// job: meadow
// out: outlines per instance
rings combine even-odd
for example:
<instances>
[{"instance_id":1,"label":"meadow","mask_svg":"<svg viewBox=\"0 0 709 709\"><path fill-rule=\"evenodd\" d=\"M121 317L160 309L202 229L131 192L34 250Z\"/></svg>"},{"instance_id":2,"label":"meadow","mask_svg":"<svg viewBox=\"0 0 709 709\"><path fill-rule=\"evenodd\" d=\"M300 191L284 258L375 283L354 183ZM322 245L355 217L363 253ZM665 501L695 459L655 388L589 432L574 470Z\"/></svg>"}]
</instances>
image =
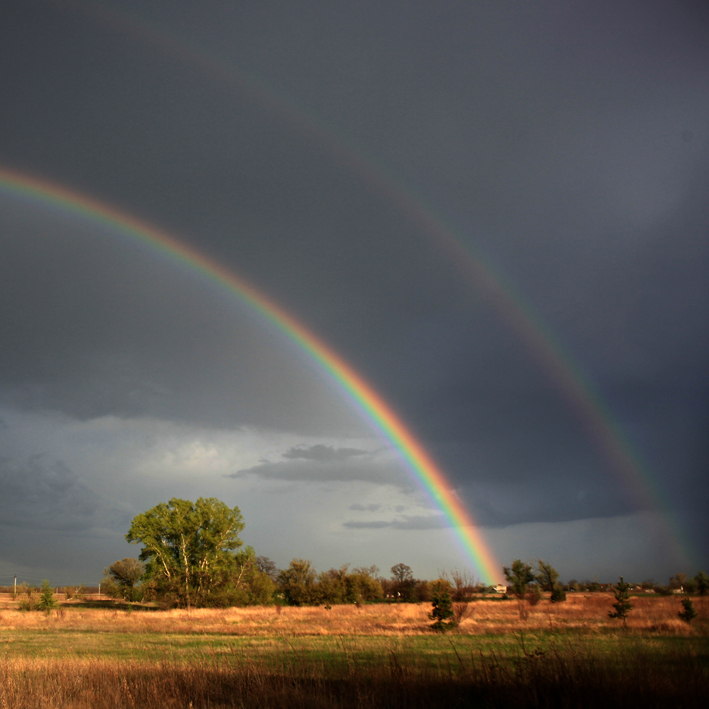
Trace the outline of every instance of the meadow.
<instances>
[{"instance_id":1,"label":"meadow","mask_svg":"<svg viewBox=\"0 0 709 709\"><path fill-rule=\"evenodd\" d=\"M699 706L709 699L709 598L693 598L699 616L690 626L678 618L679 597L635 596L626 628L608 617L612 594L571 594L565 603L539 602L522 621L516 601L485 599L467 604L467 615L454 632L440 635L429 630L430 604L383 604L324 607L265 607L163 611L127 604L67 601L50 614L19 611L13 600L0 601L0 707L87 708L121 707L534 707Z\"/></svg>"}]
</instances>

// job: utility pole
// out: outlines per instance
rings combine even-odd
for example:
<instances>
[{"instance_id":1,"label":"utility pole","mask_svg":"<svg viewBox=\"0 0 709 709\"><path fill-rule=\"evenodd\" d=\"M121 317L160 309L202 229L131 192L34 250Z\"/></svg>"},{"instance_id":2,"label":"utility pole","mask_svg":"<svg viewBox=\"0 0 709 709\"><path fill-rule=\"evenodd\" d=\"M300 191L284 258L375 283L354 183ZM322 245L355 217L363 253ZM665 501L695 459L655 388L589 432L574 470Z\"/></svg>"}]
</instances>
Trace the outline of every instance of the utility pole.
<instances>
[{"instance_id":1,"label":"utility pole","mask_svg":"<svg viewBox=\"0 0 709 709\"><path fill-rule=\"evenodd\" d=\"M16 587L17 589L17 577L15 573L14 580L14 594L15 598L17 594Z\"/></svg>"}]
</instances>

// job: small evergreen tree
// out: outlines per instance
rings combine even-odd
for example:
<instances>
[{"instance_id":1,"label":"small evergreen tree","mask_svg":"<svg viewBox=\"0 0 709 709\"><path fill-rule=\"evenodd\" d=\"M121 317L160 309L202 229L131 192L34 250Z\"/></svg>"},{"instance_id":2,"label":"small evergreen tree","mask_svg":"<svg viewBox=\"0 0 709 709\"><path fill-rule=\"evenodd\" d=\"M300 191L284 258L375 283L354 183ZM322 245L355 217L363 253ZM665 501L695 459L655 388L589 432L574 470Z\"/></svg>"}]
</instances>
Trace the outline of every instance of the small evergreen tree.
<instances>
[{"instance_id":1,"label":"small evergreen tree","mask_svg":"<svg viewBox=\"0 0 709 709\"><path fill-rule=\"evenodd\" d=\"M629 595L630 584L624 583L622 575L619 582L614 588L614 595L617 603L613 604L614 611L609 611L609 617L622 619L625 628L627 616L633 607L629 600L630 596Z\"/></svg>"},{"instance_id":2,"label":"small evergreen tree","mask_svg":"<svg viewBox=\"0 0 709 709\"><path fill-rule=\"evenodd\" d=\"M688 596L687 598L682 599L681 603L684 609L678 613L679 617L684 621L689 624L693 619L697 617L697 613L693 606L692 600Z\"/></svg>"},{"instance_id":3,"label":"small evergreen tree","mask_svg":"<svg viewBox=\"0 0 709 709\"><path fill-rule=\"evenodd\" d=\"M46 579L42 581L41 595L37 606L38 610L42 610L48 613L52 610L58 607L59 604L54 596L53 590L48 580Z\"/></svg>"},{"instance_id":4,"label":"small evergreen tree","mask_svg":"<svg viewBox=\"0 0 709 709\"><path fill-rule=\"evenodd\" d=\"M444 632L455 627L456 625L450 592L449 584L440 579L432 583L432 611L429 615L430 619L435 621L431 627L434 631Z\"/></svg>"}]
</instances>

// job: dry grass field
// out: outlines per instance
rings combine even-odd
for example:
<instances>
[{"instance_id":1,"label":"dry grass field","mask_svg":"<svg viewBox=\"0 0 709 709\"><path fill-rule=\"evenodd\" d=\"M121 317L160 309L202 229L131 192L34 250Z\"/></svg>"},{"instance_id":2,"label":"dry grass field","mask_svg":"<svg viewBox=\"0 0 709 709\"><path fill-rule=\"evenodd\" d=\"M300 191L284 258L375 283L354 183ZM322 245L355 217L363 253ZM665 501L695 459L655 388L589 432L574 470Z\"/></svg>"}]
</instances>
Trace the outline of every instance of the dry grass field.
<instances>
[{"instance_id":1,"label":"dry grass field","mask_svg":"<svg viewBox=\"0 0 709 709\"><path fill-rule=\"evenodd\" d=\"M501 707L694 706L706 703L709 691L709 598L693 599L699 616L690 626L679 619L680 598L651 596L635 598L626 628L607 616L614 598L606 594L570 594L567 603L540 602L522 621L515 601L482 600L469 604L468 615L455 632L443 636L429 631L429 605L401 604L318 608L264 607L216 610L128 610L119 605L67 602L50 614L19 611L9 598L0 602L0 707L90 708L127 707Z\"/></svg>"}]
</instances>

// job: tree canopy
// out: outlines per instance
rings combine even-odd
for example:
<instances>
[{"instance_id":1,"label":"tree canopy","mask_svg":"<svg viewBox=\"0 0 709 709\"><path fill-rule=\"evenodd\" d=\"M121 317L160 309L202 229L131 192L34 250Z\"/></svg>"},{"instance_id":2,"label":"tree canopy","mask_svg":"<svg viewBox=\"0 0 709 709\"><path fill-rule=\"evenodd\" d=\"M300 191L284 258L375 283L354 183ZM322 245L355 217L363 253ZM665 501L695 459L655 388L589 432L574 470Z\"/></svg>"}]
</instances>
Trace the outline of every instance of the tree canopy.
<instances>
[{"instance_id":1,"label":"tree canopy","mask_svg":"<svg viewBox=\"0 0 709 709\"><path fill-rule=\"evenodd\" d=\"M192 605L204 605L238 577L238 558L233 552L243 545L238 535L244 528L243 518L238 507L231 508L216 498L200 498L195 502L174 498L167 503L161 503L135 517L126 536L127 542L144 545L139 557L146 565L144 579L152 584L159 595L174 597L175 602L188 608Z\"/></svg>"},{"instance_id":2,"label":"tree canopy","mask_svg":"<svg viewBox=\"0 0 709 709\"><path fill-rule=\"evenodd\" d=\"M542 589L547 592L553 592L559 577L559 573L548 563L540 559L538 562L538 573L534 576Z\"/></svg>"},{"instance_id":3,"label":"tree canopy","mask_svg":"<svg viewBox=\"0 0 709 709\"><path fill-rule=\"evenodd\" d=\"M520 600L524 598L529 585L535 581L535 576L531 566L518 559L514 561L510 567L503 567L504 574L513 594Z\"/></svg>"},{"instance_id":4,"label":"tree canopy","mask_svg":"<svg viewBox=\"0 0 709 709\"><path fill-rule=\"evenodd\" d=\"M131 601L138 600L138 591L136 587L143 576L145 568L137 559L131 558L125 558L112 564L104 572L105 576L102 582L105 592L109 595Z\"/></svg>"}]
</instances>

